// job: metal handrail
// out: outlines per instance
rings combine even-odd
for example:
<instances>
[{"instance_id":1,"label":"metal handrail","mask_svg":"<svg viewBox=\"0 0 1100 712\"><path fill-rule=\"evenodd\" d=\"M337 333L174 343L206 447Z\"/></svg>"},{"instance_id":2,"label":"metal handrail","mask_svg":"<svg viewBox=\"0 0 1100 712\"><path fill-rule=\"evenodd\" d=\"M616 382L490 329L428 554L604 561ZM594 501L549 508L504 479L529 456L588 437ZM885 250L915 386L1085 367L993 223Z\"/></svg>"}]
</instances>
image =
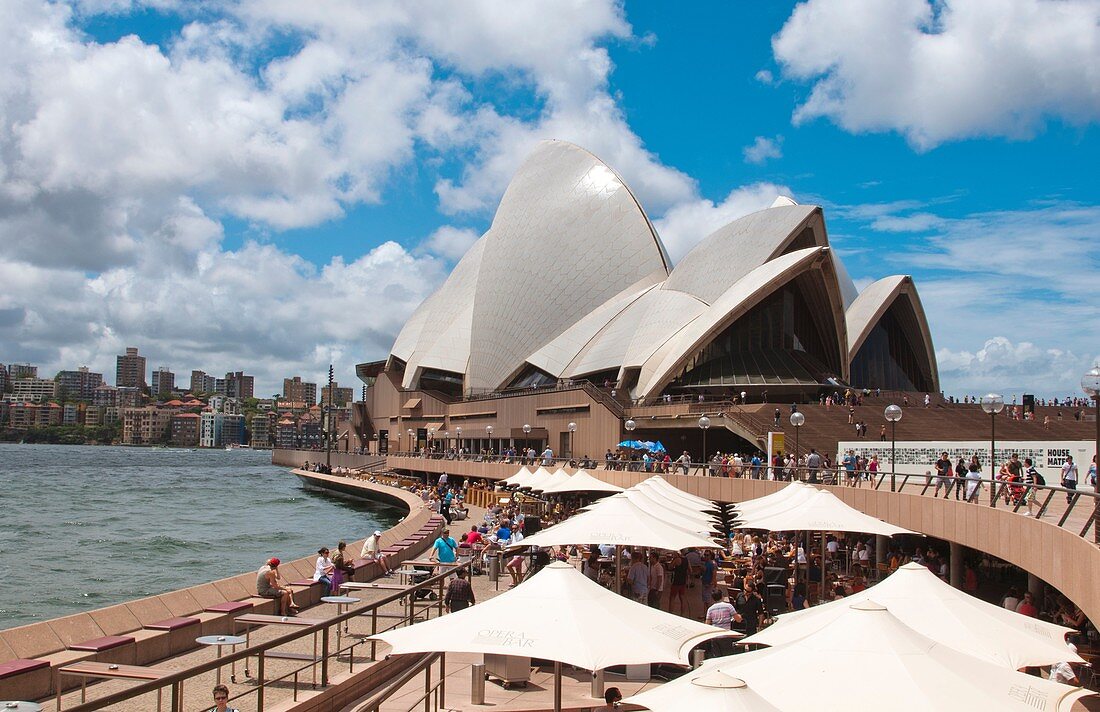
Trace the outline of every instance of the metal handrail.
<instances>
[{"instance_id":1,"label":"metal handrail","mask_svg":"<svg viewBox=\"0 0 1100 712\"><path fill-rule=\"evenodd\" d=\"M414 595L416 591L428 588L438 588L440 595L435 603L441 613L443 608L442 583L458 569L467 569L471 563L464 563L411 585L403 590L384 595L381 599L327 618L318 623L297 629L269 640L227 653L216 659L190 666L155 680L140 683L130 688L67 708L65 712L90 712L108 707L165 687L171 687L170 712L182 712L182 683L196 676L256 656L261 662L256 671L262 675L263 654L270 650L317 633L321 634L322 639L320 659L312 663L321 665L320 687L329 685L329 658L335 659L347 649L343 648L330 653L329 630L333 625L343 625L346 621L369 613L376 618L377 609ZM263 711L263 688L274 680L267 680L246 694L256 693L259 712ZM410 614L383 632L397 626L407 618L416 618L415 599L413 605L409 606ZM348 648L368 642L358 641ZM372 644L372 661L375 642L369 640Z\"/></svg>"}]
</instances>

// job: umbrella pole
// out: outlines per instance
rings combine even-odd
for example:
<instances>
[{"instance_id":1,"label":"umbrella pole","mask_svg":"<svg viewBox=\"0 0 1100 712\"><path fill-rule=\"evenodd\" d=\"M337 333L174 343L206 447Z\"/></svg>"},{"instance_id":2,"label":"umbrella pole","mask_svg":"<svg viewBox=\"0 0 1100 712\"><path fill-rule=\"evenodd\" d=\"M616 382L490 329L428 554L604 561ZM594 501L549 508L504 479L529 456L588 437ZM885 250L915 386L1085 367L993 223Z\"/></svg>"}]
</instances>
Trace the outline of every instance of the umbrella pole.
<instances>
[{"instance_id":1,"label":"umbrella pole","mask_svg":"<svg viewBox=\"0 0 1100 712\"><path fill-rule=\"evenodd\" d=\"M561 712L562 708L562 663L559 661L555 661L554 668L554 675L555 679L554 686L554 712Z\"/></svg>"},{"instance_id":2,"label":"umbrella pole","mask_svg":"<svg viewBox=\"0 0 1100 712\"><path fill-rule=\"evenodd\" d=\"M819 603L823 603L826 599L826 573L827 569L826 554L826 532L822 529L821 536L821 549L820 572Z\"/></svg>"}]
</instances>

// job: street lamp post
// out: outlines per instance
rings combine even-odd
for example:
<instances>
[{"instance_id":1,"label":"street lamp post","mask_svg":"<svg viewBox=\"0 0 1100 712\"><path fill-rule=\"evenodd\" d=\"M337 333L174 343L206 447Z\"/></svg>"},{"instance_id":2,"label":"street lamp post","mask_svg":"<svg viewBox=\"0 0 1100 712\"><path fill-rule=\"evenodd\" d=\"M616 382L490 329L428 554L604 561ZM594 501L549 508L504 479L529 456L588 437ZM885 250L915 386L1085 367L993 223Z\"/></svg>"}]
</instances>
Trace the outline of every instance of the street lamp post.
<instances>
[{"instance_id":1,"label":"street lamp post","mask_svg":"<svg viewBox=\"0 0 1100 712\"><path fill-rule=\"evenodd\" d=\"M490 455L492 451L492 435L494 428L492 425L487 425L486 430L488 441L488 448Z\"/></svg>"},{"instance_id":2,"label":"street lamp post","mask_svg":"<svg viewBox=\"0 0 1100 712\"><path fill-rule=\"evenodd\" d=\"M1098 482L1100 482L1100 363L1088 371L1082 379L1081 384L1083 391L1093 399L1096 413L1096 431L1093 467L1097 468ZM1100 497L1094 499L1094 511L1093 520L1094 542L1100 545ZM1100 485L1094 485L1094 489L1099 489Z\"/></svg>"},{"instance_id":3,"label":"street lamp post","mask_svg":"<svg viewBox=\"0 0 1100 712\"><path fill-rule=\"evenodd\" d=\"M702 461L705 475L707 472L707 466L708 458L706 444L706 435L711 423L710 419L705 415L698 418L698 425L702 431Z\"/></svg>"},{"instance_id":4,"label":"street lamp post","mask_svg":"<svg viewBox=\"0 0 1100 712\"><path fill-rule=\"evenodd\" d=\"M989 466L989 478L991 482L990 506L994 506L996 501L997 489L995 483L994 469L996 460L995 455L995 416L1002 411L1004 407L1004 400L1002 395L990 393L981 398L981 406L983 410L991 416L991 454Z\"/></svg>"},{"instance_id":5,"label":"street lamp post","mask_svg":"<svg viewBox=\"0 0 1100 712\"><path fill-rule=\"evenodd\" d=\"M896 424L902 417L903 412L901 407L895 404L888 405L884 412L884 416L891 424L891 492L896 492Z\"/></svg>"},{"instance_id":6,"label":"street lamp post","mask_svg":"<svg viewBox=\"0 0 1100 712\"><path fill-rule=\"evenodd\" d=\"M457 425L456 430L456 450L462 450L462 443L461 439L462 431L462 427Z\"/></svg>"},{"instance_id":7,"label":"street lamp post","mask_svg":"<svg viewBox=\"0 0 1100 712\"><path fill-rule=\"evenodd\" d=\"M409 452L415 452L415 432L411 427L407 430L409 437Z\"/></svg>"},{"instance_id":8,"label":"street lamp post","mask_svg":"<svg viewBox=\"0 0 1100 712\"><path fill-rule=\"evenodd\" d=\"M434 438L435 432L434 428L428 428L426 449L430 452L434 452L434 444L435 446Z\"/></svg>"},{"instance_id":9,"label":"street lamp post","mask_svg":"<svg viewBox=\"0 0 1100 712\"><path fill-rule=\"evenodd\" d=\"M567 428L570 434L569 443L569 459L574 459L574 434L577 428L577 424L574 422L568 422Z\"/></svg>"},{"instance_id":10,"label":"street lamp post","mask_svg":"<svg viewBox=\"0 0 1100 712\"><path fill-rule=\"evenodd\" d=\"M531 425L525 423L522 427L524 434L524 444L523 461L526 465L528 462L528 455L527 451L529 443L529 435L532 429Z\"/></svg>"},{"instance_id":11,"label":"street lamp post","mask_svg":"<svg viewBox=\"0 0 1100 712\"><path fill-rule=\"evenodd\" d=\"M798 468L799 460L799 438L800 428L805 424L805 417L803 413L796 411L790 415L790 423L795 429L796 442L795 443L795 454L794 452L796 478L801 480L801 475Z\"/></svg>"}]
</instances>

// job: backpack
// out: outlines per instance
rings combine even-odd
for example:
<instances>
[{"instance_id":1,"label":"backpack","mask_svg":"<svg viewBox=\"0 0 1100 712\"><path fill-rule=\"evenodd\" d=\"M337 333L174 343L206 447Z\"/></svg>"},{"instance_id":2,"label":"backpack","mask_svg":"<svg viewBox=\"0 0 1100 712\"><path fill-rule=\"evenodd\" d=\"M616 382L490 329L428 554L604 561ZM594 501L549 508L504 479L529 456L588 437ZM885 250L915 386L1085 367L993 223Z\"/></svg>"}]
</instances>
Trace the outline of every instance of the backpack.
<instances>
[{"instance_id":1,"label":"backpack","mask_svg":"<svg viewBox=\"0 0 1100 712\"><path fill-rule=\"evenodd\" d=\"M1034 484L1046 486L1045 480L1038 470L1033 467L1028 471L1032 476Z\"/></svg>"}]
</instances>

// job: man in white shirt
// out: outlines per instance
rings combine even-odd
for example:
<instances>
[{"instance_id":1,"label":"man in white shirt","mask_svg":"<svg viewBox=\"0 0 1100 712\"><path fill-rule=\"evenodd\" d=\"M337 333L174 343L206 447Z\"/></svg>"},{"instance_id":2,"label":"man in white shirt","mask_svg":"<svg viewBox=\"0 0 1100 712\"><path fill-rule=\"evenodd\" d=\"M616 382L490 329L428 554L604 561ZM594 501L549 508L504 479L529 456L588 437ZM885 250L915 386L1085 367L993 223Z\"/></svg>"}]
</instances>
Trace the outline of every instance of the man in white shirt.
<instances>
[{"instance_id":1,"label":"man in white shirt","mask_svg":"<svg viewBox=\"0 0 1100 712\"><path fill-rule=\"evenodd\" d=\"M1078 471L1077 466L1073 461L1072 456L1067 455L1065 463L1062 468L1061 481L1062 487L1071 490L1076 490L1078 479ZM1067 504L1072 503L1074 493L1070 492L1066 494Z\"/></svg>"},{"instance_id":2,"label":"man in white shirt","mask_svg":"<svg viewBox=\"0 0 1100 712\"><path fill-rule=\"evenodd\" d=\"M365 542L361 552L361 558L370 561L377 561L382 569L383 575L388 576L392 574L385 555L381 553L380 540L382 532L377 529L373 535L369 536Z\"/></svg>"},{"instance_id":3,"label":"man in white shirt","mask_svg":"<svg viewBox=\"0 0 1100 712\"><path fill-rule=\"evenodd\" d=\"M705 618L705 623L727 630L732 630L732 622L741 622L742 618L734 606L730 603L723 600L723 591L715 589L712 594L712 599L714 602L707 610Z\"/></svg>"},{"instance_id":4,"label":"man in white shirt","mask_svg":"<svg viewBox=\"0 0 1100 712\"><path fill-rule=\"evenodd\" d=\"M1075 686L1079 685L1078 679L1069 662L1059 662L1051 665L1049 679L1053 682L1057 682ZM1068 643L1068 647L1076 654L1078 648L1072 643Z\"/></svg>"},{"instance_id":5,"label":"man in white shirt","mask_svg":"<svg viewBox=\"0 0 1100 712\"><path fill-rule=\"evenodd\" d=\"M547 467L553 464L554 453L551 447L547 446L547 448L543 451L542 456L542 465Z\"/></svg>"}]
</instances>

